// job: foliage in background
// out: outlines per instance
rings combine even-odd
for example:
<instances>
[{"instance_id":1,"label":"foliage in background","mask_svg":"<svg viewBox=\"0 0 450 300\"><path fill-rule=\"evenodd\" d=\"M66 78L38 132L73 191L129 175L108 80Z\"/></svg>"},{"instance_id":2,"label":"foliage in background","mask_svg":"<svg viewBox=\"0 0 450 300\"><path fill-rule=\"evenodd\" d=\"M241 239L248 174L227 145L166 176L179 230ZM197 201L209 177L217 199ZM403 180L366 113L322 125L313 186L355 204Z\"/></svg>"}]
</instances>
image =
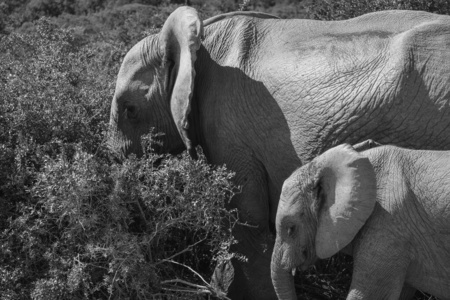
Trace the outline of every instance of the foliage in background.
<instances>
[{"instance_id":1,"label":"foliage in background","mask_svg":"<svg viewBox=\"0 0 450 300\"><path fill-rule=\"evenodd\" d=\"M120 58L125 53L120 45L85 43L74 36L72 31L59 29L47 19L41 19L30 34L13 33L2 38L0 47L0 167L0 299L144 299L160 294L192 299L191 294L215 294L215 290L201 279L210 277L213 257L218 260L230 258L227 250L231 242L230 226L234 223L231 212L225 210L226 203L233 193L232 174L223 167L213 168L205 163L204 157L195 162L186 156L171 157L154 154L150 149L156 135L147 138L147 155L139 159L132 157L119 164L109 156L105 144L110 102ZM104 60L116 56L120 57L115 60Z\"/></svg>"},{"instance_id":2,"label":"foliage in background","mask_svg":"<svg viewBox=\"0 0 450 300\"><path fill-rule=\"evenodd\" d=\"M108 23L115 22L115 16L123 20L123 17L134 11L141 16L148 16L147 22L150 22L153 14L161 14L163 20L165 20L164 11L168 7L168 14L176 7L187 2L201 12L202 16L206 18L221 13L239 10L242 1L236 0L123 0L0 0L0 32L11 32L16 28L33 26L32 22L44 16L51 17L57 19L59 23L73 25L72 22L78 23L83 22L83 26L93 27L101 30L104 26L105 17ZM263 11L274 14L284 18L306 17L304 7L310 0L301 1L297 0L249 0L247 6L247 10L252 10ZM151 14L145 13L152 9L154 10ZM141 28L134 28L135 31L140 32ZM158 22L152 24L158 28ZM97 15L102 15L99 19ZM140 12L141 8L144 12ZM110 27L109 30L114 29Z\"/></svg>"}]
</instances>

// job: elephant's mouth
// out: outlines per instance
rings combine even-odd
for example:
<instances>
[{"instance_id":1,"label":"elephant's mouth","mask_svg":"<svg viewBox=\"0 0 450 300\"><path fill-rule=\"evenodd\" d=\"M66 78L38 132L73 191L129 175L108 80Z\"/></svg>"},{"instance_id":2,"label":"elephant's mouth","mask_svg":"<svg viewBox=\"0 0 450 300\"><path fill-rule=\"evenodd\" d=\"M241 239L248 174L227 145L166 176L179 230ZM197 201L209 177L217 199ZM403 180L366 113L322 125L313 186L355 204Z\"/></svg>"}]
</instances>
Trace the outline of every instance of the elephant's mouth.
<instances>
[{"instance_id":1,"label":"elephant's mouth","mask_svg":"<svg viewBox=\"0 0 450 300\"><path fill-rule=\"evenodd\" d=\"M290 272L291 272L292 276L295 276L297 272L298 271L303 272L307 270L311 265L302 264L296 267L292 268Z\"/></svg>"},{"instance_id":2,"label":"elephant's mouth","mask_svg":"<svg viewBox=\"0 0 450 300\"><path fill-rule=\"evenodd\" d=\"M305 271L316 262L317 258L317 257L314 250L308 250L312 248L306 248L301 251L301 260L296 263L293 267L288 269L294 277L298 269L300 271Z\"/></svg>"}]
</instances>

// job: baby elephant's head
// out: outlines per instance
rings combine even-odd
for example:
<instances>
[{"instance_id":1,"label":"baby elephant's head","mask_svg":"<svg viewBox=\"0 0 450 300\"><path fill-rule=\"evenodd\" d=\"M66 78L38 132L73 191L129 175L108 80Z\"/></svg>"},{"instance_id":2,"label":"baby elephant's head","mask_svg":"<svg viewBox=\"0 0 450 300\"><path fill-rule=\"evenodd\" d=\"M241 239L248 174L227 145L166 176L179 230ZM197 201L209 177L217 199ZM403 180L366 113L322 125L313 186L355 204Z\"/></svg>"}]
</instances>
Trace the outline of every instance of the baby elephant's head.
<instances>
[{"instance_id":1,"label":"baby elephant's head","mask_svg":"<svg viewBox=\"0 0 450 300\"><path fill-rule=\"evenodd\" d=\"M316 258L326 258L333 255L350 243L372 212L376 201L376 179L374 171L369 159L354 150L351 146L344 144L331 149L322 154L309 163L296 170L284 183L276 217L276 228L277 236L272 258L272 280L279 299L296 299L292 274L297 267L305 268L313 263Z\"/></svg>"}]
</instances>

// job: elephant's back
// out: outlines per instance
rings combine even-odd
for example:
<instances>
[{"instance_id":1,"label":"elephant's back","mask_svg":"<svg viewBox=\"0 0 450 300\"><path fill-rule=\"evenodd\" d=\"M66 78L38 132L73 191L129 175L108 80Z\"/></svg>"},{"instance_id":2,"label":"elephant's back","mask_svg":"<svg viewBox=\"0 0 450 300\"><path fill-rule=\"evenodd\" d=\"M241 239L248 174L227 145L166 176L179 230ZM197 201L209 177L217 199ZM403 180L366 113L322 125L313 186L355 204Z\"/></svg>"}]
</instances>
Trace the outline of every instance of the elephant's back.
<instances>
[{"instance_id":1,"label":"elephant's back","mask_svg":"<svg viewBox=\"0 0 450 300\"><path fill-rule=\"evenodd\" d=\"M437 14L421 11L395 10L389 10L365 14L361 16L346 20L328 21L305 19L293 19L259 18L256 16L237 15L233 17L225 18L220 21L205 27L205 36L220 35L222 33L228 36L235 36L245 28L251 27L253 29L246 35L246 39L263 39L265 38L272 39L276 37L283 39L288 38L290 42L301 41L312 39L321 39L324 37L333 37L339 39L348 39L363 34L378 36L382 36L399 34L428 23L435 23L444 26L448 25L450 21L450 16Z\"/></svg>"},{"instance_id":2,"label":"elephant's back","mask_svg":"<svg viewBox=\"0 0 450 300\"><path fill-rule=\"evenodd\" d=\"M263 76L273 70L278 72L282 71L295 79L295 70L301 75L308 76L304 72L319 73L322 78L323 72L333 73L344 71L348 74L355 68L361 69L365 66L367 75L374 68L385 69L385 65L408 68L408 60L413 58L405 56L426 36L426 43L431 43L435 49L448 48L449 41L446 45L433 43L433 37L442 35L442 32L449 28L450 16L439 15L420 11L381 11L342 21L324 21L304 19L273 19L244 16L237 16L221 20L205 27L203 44L212 60L224 66L236 67ZM283 78L278 73L271 77ZM304 71L310 65L314 69ZM385 74L380 75L384 78Z\"/></svg>"},{"instance_id":3,"label":"elephant's back","mask_svg":"<svg viewBox=\"0 0 450 300\"><path fill-rule=\"evenodd\" d=\"M414 150L388 145L374 148L361 152L364 156L368 157L372 164L377 175L377 187L383 193L380 198L383 200L388 200L396 198L395 201L411 203L417 203L425 215L425 219L429 221L431 226L442 226L441 231L443 230L450 236L450 204L450 151L426 150Z\"/></svg>"}]
</instances>

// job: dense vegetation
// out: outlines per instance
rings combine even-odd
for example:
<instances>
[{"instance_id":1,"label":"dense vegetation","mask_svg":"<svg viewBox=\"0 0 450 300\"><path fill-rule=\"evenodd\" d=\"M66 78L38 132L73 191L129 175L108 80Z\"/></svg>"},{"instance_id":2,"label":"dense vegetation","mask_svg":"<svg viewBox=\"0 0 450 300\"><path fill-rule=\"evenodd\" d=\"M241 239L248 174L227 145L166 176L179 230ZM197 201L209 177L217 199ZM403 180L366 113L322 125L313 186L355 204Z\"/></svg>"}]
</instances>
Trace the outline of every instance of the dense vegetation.
<instances>
[{"instance_id":1,"label":"dense vegetation","mask_svg":"<svg viewBox=\"0 0 450 300\"><path fill-rule=\"evenodd\" d=\"M225 255L230 234L226 227L220 227L222 218L231 215L224 210L224 204L232 193L231 174L224 168L211 168L202 159L198 161L187 159L185 155L174 157L160 156L148 150L146 157L128 159L120 165L109 155L105 145L109 107L117 66L124 51L109 44L99 45L79 41L71 31L59 29L46 18L35 23L32 33L23 34L13 33L1 39L0 88L1 92L0 141L0 220L1 232L0 281L1 299L70 299L99 298L142 299L169 289L178 283L167 280L180 277L190 282L198 282L194 271L175 262L179 261L205 275L210 268L212 252L218 259ZM147 137L146 147L150 150L155 134Z\"/></svg>"},{"instance_id":2,"label":"dense vegetation","mask_svg":"<svg viewBox=\"0 0 450 300\"><path fill-rule=\"evenodd\" d=\"M187 1L148 0L7 0L0 3L0 295L0 299L135 299L162 298L170 294L175 298L191 299L220 292L208 284L215 262L230 258L231 228L235 222L235 214L225 209L228 199L239 189L230 182L234 175L223 167L209 167L203 156L196 162L183 155L172 157L151 152L152 144L157 142L157 133L145 136L146 155L141 158L131 157L119 164L106 147L110 103L120 62L128 49L141 38L159 29L172 10ZM389 0L367 1L346 0L298 1L248 1L190 0L189 4L195 6L205 18L220 13L240 9L262 10L285 17L308 17L320 19L341 19L380 9L422 9L442 13L450 13L449 1ZM337 256L331 260L318 263L298 284L305 298L339 299L344 297L350 280L351 260L342 256Z\"/></svg>"}]
</instances>

